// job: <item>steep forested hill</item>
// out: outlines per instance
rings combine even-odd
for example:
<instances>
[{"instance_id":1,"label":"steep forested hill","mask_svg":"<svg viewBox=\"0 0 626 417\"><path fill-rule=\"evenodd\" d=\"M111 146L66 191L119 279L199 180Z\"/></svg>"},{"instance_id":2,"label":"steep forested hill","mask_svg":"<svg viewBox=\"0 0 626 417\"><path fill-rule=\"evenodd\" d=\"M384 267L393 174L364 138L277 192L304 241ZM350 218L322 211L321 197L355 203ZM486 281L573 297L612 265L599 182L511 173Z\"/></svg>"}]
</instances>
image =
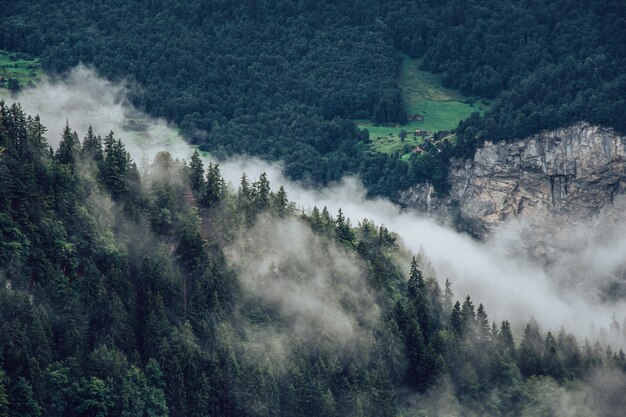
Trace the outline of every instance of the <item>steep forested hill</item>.
<instances>
[{"instance_id":1,"label":"steep forested hill","mask_svg":"<svg viewBox=\"0 0 626 417\"><path fill-rule=\"evenodd\" d=\"M195 152L185 164L162 152L141 174L122 143L110 133L103 138L90 130L82 140L67 126L55 151L47 145L46 130L37 118L25 115L18 105L0 104L0 388L0 417L75 416L379 416L459 414L466 415L555 415L565 407L586 416L611 416L624 407L626 356L596 343L579 344L568 332L543 334L534 321L527 325L519 345L514 342L509 323L492 324L483 305L475 306L469 295L456 302L449 282L442 291L424 259L410 259L395 234L364 219L355 226L339 211L334 217L324 208L300 213L281 188L273 192L264 174L253 183L243 174L238 191L227 188L216 164L205 165Z\"/></svg>"},{"instance_id":2,"label":"steep forested hill","mask_svg":"<svg viewBox=\"0 0 626 417\"><path fill-rule=\"evenodd\" d=\"M441 189L445 189L445 168L450 155L470 155L483 140L517 137L582 120L626 130L625 99L626 15L624 1L553 0L548 2L507 0L494 3L483 0L421 1L265 1L261 0L129 1L108 0L99 2L56 0L44 2L17 0L6 3L0 21L0 48L28 52L41 57L45 69L53 73L62 72L82 61L94 66L103 76L137 83L131 99L151 113L176 122L191 141L220 156L241 152L284 161L289 176L324 184L348 173L360 173L372 192L390 195L416 181L432 181ZM409 167L398 155L373 154L366 149L367 135L358 131L351 119L370 119L378 123L402 123L406 118L396 81L400 62L399 51L422 59L423 68L442 74L444 83L465 93L495 99L494 108L483 117L473 117L458 127L458 145L443 144L413 158Z\"/></svg>"}]
</instances>

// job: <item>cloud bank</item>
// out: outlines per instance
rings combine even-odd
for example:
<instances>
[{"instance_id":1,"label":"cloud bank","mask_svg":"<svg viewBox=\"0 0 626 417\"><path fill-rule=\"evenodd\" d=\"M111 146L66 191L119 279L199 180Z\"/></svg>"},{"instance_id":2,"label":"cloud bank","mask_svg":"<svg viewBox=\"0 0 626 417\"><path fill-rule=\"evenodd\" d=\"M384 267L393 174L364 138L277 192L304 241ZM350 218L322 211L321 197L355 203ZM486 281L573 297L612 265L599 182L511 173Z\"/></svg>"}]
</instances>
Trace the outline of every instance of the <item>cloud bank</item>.
<instances>
[{"instance_id":1,"label":"cloud bank","mask_svg":"<svg viewBox=\"0 0 626 417\"><path fill-rule=\"evenodd\" d=\"M367 218L397 233L411 252L424 254L430 261L439 280L451 279L457 298L462 299L469 293L476 304L484 303L491 319L498 321L508 319L520 328L533 316L546 330L557 330L562 326L581 337L590 336L590 328L608 327L613 315L621 322L626 316L626 302L618 297L609 299L600 295L613 282L622 278L626 266L626 220L610 216L585 224L562 226L559 230L559 242L570 242L551 246L548 264L531 258L523 250L526 225L512 224L504 228L487 242L478 242L466 235L452 230L409 210L403 210L388 200L367 198L365 189L357 178L348 178L328 188L307 188L286 178L280 164L270 163L248 156L240 156L219 163L225 179L236 187L243 172L254 179L265 171L274 188L284 185L290 199L306 210L315 206L328 208L332 214L340 208L353 222ZM27 113L40 115L44 125L48 127L48 141L56 147L66 120L83 137L89 124L102 136L112 129L118 138L122 139L136 162L151 161L159 151L169 151L175 158L188 159L194 150L177 133L176 129L162 120L151 118L131 106L125 98L126 90L122 85L106 81L85 66L78 66L61 80L46 81L36 88L24 90L17 98ZM305 309L322 310L329 306L312 299L294 306L275 300L283 314L297 316ZM261 296L271 297L277 288L263 285L263 274L270 274L270 264L249 282L250 288ZM349 321L337 320L335 331L341 333L352 325ZM245 257L244 245L233 250L230 256ZM609 334L614 345L623 342L623 335ZM280 283L287 291L291 291L290 283ZM297 229L296 234L307 235L306 231ZM252 271L245 271L244 276L249 276ZM305 298L307 294L297 294Z\"/></svg>"}]
</instances>

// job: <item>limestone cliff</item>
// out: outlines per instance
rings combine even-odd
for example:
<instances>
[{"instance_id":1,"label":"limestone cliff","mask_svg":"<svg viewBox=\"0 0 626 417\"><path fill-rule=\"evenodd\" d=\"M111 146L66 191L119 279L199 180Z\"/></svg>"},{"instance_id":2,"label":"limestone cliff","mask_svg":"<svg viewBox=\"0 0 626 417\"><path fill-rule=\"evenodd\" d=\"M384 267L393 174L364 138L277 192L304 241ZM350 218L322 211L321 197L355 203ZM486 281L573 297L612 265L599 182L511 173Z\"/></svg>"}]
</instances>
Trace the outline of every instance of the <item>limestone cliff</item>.
<instances>
[{"instance_id":1,"label":"limestone cliff","mask_svg":"<svg viewBox=\"0 0 626 417\"><path fill-rule=\"evenodd\" d=\"M495 143L487 142L476 153L473 160L453 160L449 174L451 189L449 196L442 199L435 197L433 190L427 185L417 186L403 195L403 201L408 205L430 213L452 216L469 232L478 237L486 237L498 226L511 218L539 220L549 217L559 216L573 222L594 216L604 209L610 207L618 196L626 193L626 138L610 130L584 123L580 123L569 127L545 132L517 141Z\"/></svg>"}]
</instances>

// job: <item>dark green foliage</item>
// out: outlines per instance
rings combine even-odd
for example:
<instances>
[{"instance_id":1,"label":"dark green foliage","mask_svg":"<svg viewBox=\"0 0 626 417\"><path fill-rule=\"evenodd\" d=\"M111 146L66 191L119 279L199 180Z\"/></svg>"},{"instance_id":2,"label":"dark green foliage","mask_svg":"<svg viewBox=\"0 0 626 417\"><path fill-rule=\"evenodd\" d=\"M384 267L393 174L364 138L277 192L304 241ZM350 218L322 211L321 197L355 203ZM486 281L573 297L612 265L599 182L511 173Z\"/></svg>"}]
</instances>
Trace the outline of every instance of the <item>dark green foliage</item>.
<instances>
[{"instance_id":1,"label":"dark green foliage","mask_svg":"<svg viewBox=\"0 0 626 417\"><path fill-rule=\"evenodd\" d=\"M94 134L90 124L87 134L83 140L82 147L82 152L83 158L87 161L91 159L98 163L103 160L102 139L98 136Z\"/></svg>"},{"instance_id":2,"label":"dark green foliage","mask_svg":"<svg viewBox=\"0 0 626 417\"><path fill-rule=\"evenodd\" d=\"M553 128L583 120L602 125L608 125L623 131L626 127L622 111L617 108L625 100L623 67L626 54L623 40L626 36L624 21L626 14L625 4L618 2L596 2L589 4L575 0L558 0L546 2L517 2L507 1L487 5L483 0L455 0L444 4L428 1L410 7L400 2L389 2L389 9L393 10L388 21L393 25L394 39L399 48L414 56L423 56L423 69L443 74L444 84L460 89L465 94L496 98L494 107L482 118L477 117L459 126L458 133L469 147L475 141L522 137L543 129Z\"/></svg>"},{"instance_id":3,"label":"dark green foliage","mask_svg":"<svg viewBox=\"0 0 626 417\"><path fill-rule=\"evenodd\" d=\"M41 56L43 68L54 73L62 73L81 62L90 64L109 79L131 78L142 86L131 91L132 101L138 106L178 124L183 134L192 142L220 157L242 153L257 155L271 160L282 159L290 177L325 183L359 171L360 161L369 157L362 145L368 139L349 118L368 118L394 123L406 120L395 79L401 56L390 45L389 31L377 20L377 13L367 7L358 12L359 18L344 18L354 15L353 11L332 10L320 3L308 8L304 2L287 1L276 4L258 1L154 1L147 5L140 2L119 3L111 1L88 5L68 0L41 5L24 1L13 2L0 18L0 48L31 50ZM63 24L44 24L52 20Z\"/></svg>"},{"instance_id":4,"label":"dark green foliage","mask_svg":"<svg viewBox=\"0 0 626 417\"><path fill-rule=\"evenodd\" d=\"M207 206L210 206L217 203L222 200L226 191L226 185L220 173L218 164L209 163L207 171L205 190L201 197L201 203Z\"/></svg>"},{"instance_id":5,"label":"dark green foliage","mask_svg":"<svg viewBox=\"0 0 626 417\"><path fill-rule=\"evenodd\" d=\"M9 417L9 403L4 372L0 370L0 417Z\"/></svg>"},{"instance_id":6,"label":"dark green foliage","mask_svg":"<svg viewBox=\"0 0 626 417\"><path fill-rule=\"evenodd\" d=\"M23 377L19 376L12 383L9 392L9 403L10 407L9 412L10 416L23 417L37 417L41 415L41 408L34 398L31 384Z\"/></svg>"},{"instance_id":7,"label":"dark green foliage","mask_svg":"<svg viewBox=\"0 0 626 417\"><path fill-rule=\"evenodd\" d=\"M448 161L451 156L470 156L483 141L516 138L584 120L626 132L625 30L626 5L618 1L551 0L547 2L506 0L494 5L483 0L417 1L308 2L288 0L277 3L254 0L228 1L118 2L111 0L91 4L70 0L45 1L15 0L0 15L0 47L40 55L44 69L59 74L81 62L91 64L107 78L135 80L142 87L130 90L133 103L177 124L189 141L220 156L244 153L284 161L287 174L294 178L324 183L358 171L372 193L393 196L416 181L428 181L445 193ZM442 74L443 83L468 95L494 99L491 109L482 117L477 113L457 127L457 144L442 142L413 159L409 167L396 155L369 154L364 145L369 139L350 119L369 119L379 123L401 123L407 120L396 79L400 62L400 52L422 59L423 69ZM11 78L8 85L15 91L20 85Z\"/></svg>"},{"instance_id":8,"label":"dark green foliage","mask_svg":"<svg viewBox=\"0 0 626 417\"><path fill-rule=\"evenodd\" d=\"M137 175L137 170L121 140L115 139L111 131L104 139L104 153L100 177L101 181L115 200L120 200L127 196L131 189L131 178Z\"/></svg>"},{"instance_id":9,"label":"dark green foliage","mask_svg":"<svg viewBox=\"0 0 626 417\"><path fill-rule=\"evenodd\" d=\"M18 80L11 78L9 78L7 84L7 88L14 94L18 93L21 89L21 86Z\"/></svg>"},{"instance_id":10,"label":"dark green foliage","mask_svg":"<svg viewBox=\"0 0 626 417\"><path fill-rule=\"evenodd\" d=\"M272 204L273 208L275 212L279 217L284 218L286 215L289 208L289 202L287 198L287 194L283 186L281 185L278 191L274 196Z\"/></svg>"},{"instance_id":11,"label":"dark green foliage","mask_svg":"<svg viewBox=\"0 0 626 417\"><path fill-rule=\"evenodd\" d=\"M262 173L260 176L258 181L254 183L254 188L253 192L254 200L254 204L257 211L264 211L268 209L270 204L270 186L267 177L266 173Z\"/></svg>"},{"instance_id":12,"label":"dark green foliage","mask_svg":"<svg viewBox=\"0 0 626 417\"><path fill-rule=\"evenodd\" d=\"M195 150L191 157L190 162L188 169L188 178L189 184L192 190L199 194L203 194L205 189L204 168L198 152Z\"/></svg>"},{"instance_id":13,"label":"dark green foliage","mask_svg":"<svg viewBox=\"0 0 626 417\"><path fill-rule=\"evenodd\" d=\"M432 313L432 306L428 297L426 283L421 272L418 268L418 264L417 260L414 256L411 263L410 274L408 284L408 289L409 299L422 331L426 341L429 339L432 333L433 320ZM441 300L436 300L438 304Z\"/></svg>"},{"instance_id":14,"label":"dark green foliage","mask_svg":"<svg viewBox=\"0 0 626 417\"><path fill-rule=\"evenodd\" d=\"M73 167L76 163L78 153L80 149L80 142L76 133L71 131L66 120L66 127L65 127L61 137L61 141L59 145L59 149L57 150L56 155L57 161L61 164L65 164L69 165Z\"/></svg>"},{"instance_id":15,"label":"dark green foliage","mask_svg":"<svg viewBox=\"0 0 626 417\"><path fill-rule=\"evenodd\" d=\"M337 217L335 221L336 223L336 233L338 238L346 242L350 242L354 239L354 235L351 227L350 220L345 218L343 214L341 209L339 209Z\"/></svg>"},{"instance_id":16,"label":"dark green foliage","mask_svg":"<svg viewBox=\"0 0 626 417\"><path fill-rule=\"evenodd\" d=\"M461 306L459 302L460 301L456 301L453 307L450 318L450 324L451 328L455 331L457 335L461 335L463 331L463 321L461 311Z\"/></svg>"},{"instance_id":17,"label":"dark green foliage","mask_svg":"<svg viewBox=\"0 0 626 417\"><path fill-rule=\"evenodd\" d=\"M537 324L535 321L528 323L524 331L524 335L519 348L520 370L524 376L542 375L543 363L544 341Z\"/></svg>"},{"instance_id":18,"label":"dark green foliage","mask_svg":"<svg viewBox=\"0 0 626 417\"><path fill-rule=\"evenodd\" d=\"M500 330L499 334L499 338L500 346L503 352L510 355L514 358L515 352L515 347L513 337L511 332L510 325L508 321L503 321Z\"/></svg>"},{"instance_id":19,"label":"dark green foliage","mask_svg":"<svg viewBox=\"0 0 626 417\"><path fill-rule=\"evenodd\" d=\"M20 109L0 102L0 265L0 416L117 416L121 417L204 416L397 416L406 407L398 393L427 394L444 382L464 408L478 415L518 415L536 376L547 376L564 387L599 370L618 372L626 367L626 356L586 342L582 350L571 334L543 335L535 323L530 323L517 350L507 321L492 327L482 303L476 310L470 297L455 303L450 282L443 292L422 258L413 258L407 283L401 262L408 258L392 232L365 219L354 228L341 210L334 219L326 208L297 213L282 187L274 194L264 173L252 184L244 174L238 191L227 188L216 164L208 164L206 177L201 159L193 155L189 166L162 152L146 170L152 174L140 178L122 143L109 134L100 153L100 138L90 129L81 147L68 125L62 134L62 147L54 153L45 142L43 126ZM227 254L234 236L248 237L260 224L271 222L308 224L325 257L334 249L355 262L362 279L356 284L380 307L375 320L361 316L360 307L342 299L363 339L343 346L327 335L311 341L296 331L288 332L289 322L278 313L275 305L252 293ZM272 273L311 278L297 266L281 264ZM332 270L333 280L342 278L343 260ZM216 187L207 201L209 183Z\"/></svg>"}]
</instances>

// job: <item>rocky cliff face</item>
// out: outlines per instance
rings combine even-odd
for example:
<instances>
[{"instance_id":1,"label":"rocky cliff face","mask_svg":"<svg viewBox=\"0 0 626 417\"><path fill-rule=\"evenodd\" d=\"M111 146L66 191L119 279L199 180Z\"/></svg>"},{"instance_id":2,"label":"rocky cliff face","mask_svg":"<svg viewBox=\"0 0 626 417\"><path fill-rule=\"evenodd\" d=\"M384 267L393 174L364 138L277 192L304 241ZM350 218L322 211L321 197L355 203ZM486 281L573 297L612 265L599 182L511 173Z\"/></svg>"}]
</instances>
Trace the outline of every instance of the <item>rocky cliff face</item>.
<instances>
[{"instance_id":1,"label":"rocky cliff face","mask_svg":"<svg viewBox=\"0 0 626 417\"><path fill-rule=\"evenodd\" d=\"M416 186L403 195L403 201L408 205L439 216L453 217L469 232L481 238L488 236L502 223L513 218L537 221L556 216L571 222L587 219L612 206L618 197L626 194L626 137L617 135L613 131L584 123L580 123L573 126L545 132L514 142L486 143L477 151L473 160L453 161L449 175L451 186L450 196L438 199L429 185Z\"/></svg>"}]
</instances>

